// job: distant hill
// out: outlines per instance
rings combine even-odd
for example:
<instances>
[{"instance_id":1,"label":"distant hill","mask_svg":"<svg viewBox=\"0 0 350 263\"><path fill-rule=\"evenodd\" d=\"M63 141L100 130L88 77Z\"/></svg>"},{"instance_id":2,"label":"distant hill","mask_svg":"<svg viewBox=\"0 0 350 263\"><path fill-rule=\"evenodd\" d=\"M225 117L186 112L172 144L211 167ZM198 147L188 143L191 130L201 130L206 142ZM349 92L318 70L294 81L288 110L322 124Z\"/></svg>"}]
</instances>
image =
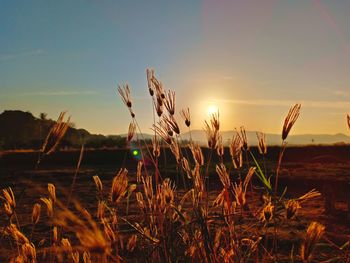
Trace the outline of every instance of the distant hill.
<instances>
[{"instance_id":1,"label":"distant hill","mask_svg":"<svg viewBox=\"0 0 350 263\"><path fill-rule=\"evenodd\" d=\"M17 110L5 110L0 116L0 150L13 149L39 149L49 130L55 122L50 119L46 119L46 115L41 115L41 118L35 117L29 112L25 112ZM95 148L110 147L117 147L121 148L126 145L125 138L126 134L120 135L114 135L108 136L92 134L84 129L78 129L70 127L61 144L64 147L75 147L79 148L84 141L87 147ZM328 145L345 143L350 145L350 137L343 134L328 135L330 134L306 134L304 135L290 135L287 142L291 145L313 145L324 144ZM194 130L192 133L192 139L202 145L206 145L206 138L204 130ZM280 145L282 137L278 134L266 134L266 137L268 145ZM257 145L256 132L251 131L247 131L248 143L251 145ZM223 131L222 134L224 144L227 145L234 133L233 131ZM190 140L190 135L188 132L181 135L182 140ZM150 141L154 135L148 134L143 134L143 138Z\"/></svg>"},{"instance_id":2,"label":"distant hill","mask_svg":"<svg viewBox=\"0 0 350 263\"><path fill-rule=\"evenodd\" d=\"M315 134L293 135L289 135L287 140L290 145L308 145L329 144L340 144L344 143L349 144L350 142L350 137L346 135L340 133L335 135L323 134ZM204 145L207 143L205 132L201 130L193 130L192 133L192 139L197 142ZM281 145L281 135L277 134L266 134L266 138L268 145ZM256 132L252 131L247 131L247 137L249 145L257 145L258 143L257 139ZM232 131L224 131L221 132L224 144L227 145L229 140L233 138L234 132ZM189 133L186 133L181 136L183 140L184 139L189 139L190 137Z\"/></svg>"},{"instance_id":3,"label":"distant hill","mask_svg":"<svg viewBox=\"0 0 350 263\"><path fill-rule=\"evenodd\" d=\"M287 141L289 145L322 145L345 144L350 144L350 136L343 134L339 133L334 135L324 134L317 134L289 135ZM193 140L201 145L207 145L207 141L205 133L203 130L194 130L191 132L192 140ZM281 134L266 134L266 138L268 145L273 146L277 145L278 147L281 143ZM255 146L258 144L257 136L255 131L246 131L248 143ZM232 138L235 132L233 131L222 131L221 133L223 140L224 145L228 145L229 142ZM190 136L189 131L185 133L181 134L181 139L190 141ZM143 138L147 140L151 140L154 135L148 134L143 134ZM122 137L126 137L126 134L123 134Z\"/></svg>"},{"instance_id":4,"label":"distant hill","mask_svg":"<svg viewBox=\"0 0 350 263\"><path fill-rule=\"evenodd\" d=\"M54 121L50 119L46 119L46 115L42 114L41 119L34 116L29 112L25 112L17 110L6 110L0 114L0 150L13 149L39 149L41 146L43 141L54 123ZM108 136L91 134L87 131L83 129L77 129L70 126L60 146L67 147L80 147L83 141L87 147L99 148L104 147L125 147L125 139L120 136Z\"/></svg>"}]
</instances>

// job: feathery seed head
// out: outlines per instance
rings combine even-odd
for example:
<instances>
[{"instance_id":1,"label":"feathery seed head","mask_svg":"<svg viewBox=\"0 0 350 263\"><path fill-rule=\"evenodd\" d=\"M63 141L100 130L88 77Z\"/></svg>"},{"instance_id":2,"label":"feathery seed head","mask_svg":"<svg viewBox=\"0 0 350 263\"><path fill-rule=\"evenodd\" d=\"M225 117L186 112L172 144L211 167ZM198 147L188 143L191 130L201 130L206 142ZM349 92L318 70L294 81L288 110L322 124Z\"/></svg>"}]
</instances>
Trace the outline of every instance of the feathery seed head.
<instances>
[{"instance_id":1,"label":"feathery seed head","mask_svg":"<svg viewBox=\"0 0 350 263\"><path fill-rule=\"evenodd\" d=\"M33 243L24 243L21 248L23 256L24 256L24 261L27 262L33 262L31 263L37 262L36 259L36 251L35 247Z\"/></svg>"},{"instance_id":2,"label":"feathery seed head","mask_svg":"<svg viewBox=\"0 0 350 263\"><path fill-rule=\"evenodd\" d=\"M248 142L245 128L243 127L245 126L241 126L240 129L240 135L239 135L241 138L242 144L242 148L245 152L246 151L249 149L248 144Z\"/></svg>"},{"instance_id":3,"label":"feathery seed head","mask_svg":"<svg viewBox=\"0 0 350 263\"><path fill-rule=\"evenodd\" d=\"M318 242L322 237L325 231L325 226L317 222L311 222L306 232L306 235L303 242L301 246L301 259L306 262L310 262L312 258L315 247Z\"/></svg>"},{"instance_id":4,"label":"feathery seed head","mask_svg":"<svg viewBox=\"0 0 350 263\"><path fill-rule=\"evenodd\" d=\"M52 241L55 245L58 240L58 230L56 226L54 226L53 231Z\"/></svg>"},{"instance_id":5,"label":"feathery seed head","mask_svg":"<svg viewBox=\"0 0 350 263\"><path fill-rule=\"evenodd\" d=\"M132 121L129 125L127 138L127 142L130 143L130 142L134 136L135 134L136 128L136 124L133 122Z\"/></svg>"},{"instance_id":6,"label":"feathery seed head","mask_svg":"<svg viewBox=\"0 0 350 263\"><path fill-rule=\"evenodd\" d=\"M156 101L158 106L159 104L159 108L160 106L163 112L164 101L163 103L163 99L157 92Z\"/></svg>"},{"instance_id":7,"label":"feathery seed head","mask_svg":"<svg viewBox=\"0 0 350 263\"><path fill-rule=\"evenodd\" d=\"M285 203L286 213L286 217L287 219L291 219L296 216L296 215L298 211L301 207L300 202L299 202L296 200L290 199Z\"/></svg>"},{"instance_id":8,"label":"feathery seed head","mask_svg":"<svg viewBox=\"0 0 350 263\"><path fill-rule=\"evenodd\" d=\"M147 199L149 200L153 200L154 195L153 190L152 177L150 176L146 176L142 178L142 180L144 191L145 194Z\"/></svg>"},{"instance_id":9,"label":"feathery seed head","mask_svg":"<svg viewBox=\"0 0 350 263\"><path fill-rule=\"evenodd\" d=\"M171 91L169 90L166 94L166 96L164 102L165 107L167 110L169 114L173 116L175 113L175 91Z\"/></svg>"},{"instance_id":10,"label":"feathery seed head","mask_svg":"<svg viewBox=\"0 0 350 263\"><path fill-rule=\"evenodd\" d=\"M80 261L79 260L80 256L79 251L74 251L76 252L72 252L71 255L73 262L74 263L79 263Z\"/></svg>"},{"instance_id":11,"label":"feathery seed head","mask_svg":"<svg viewBox=\"0 0 350 263\"><path fill-rule=\"evenodd\" d=\"M287 138L290 131L293 126L298 118L300 114L301 104L296 104L292 107L291 107L285 119L282 132L282 138L283 142Z\"/></svg>"},{"instance_id":12,"label":"feathery seed head","mask_svg":"<svg viewBox=\"0 0 350 263\"><path fill-rule=\"evenodd\" d=\"M36 251L35 247L33 243L24 243L21 247L22 253L25 259L25 262L30 262L32 263L37 262L36 259Z\"/></svg>"},{"instance_id":13,"label":"feathery seed head","mask_svg":"<svg viewBox=\"0 0 350 263\"><path fill-rule=\"evenodd\" d=\"M131 236L128 241L127 246L127 251L131 252L135 249L137 241L137 234L136 236L135 234Z\"/></svg>"},{"instance_id":14,"label":"feathery seed head","mask_svg":"<svg viewBox=\"0 0 350 263\"><path fill-rule=\"evenodd\" d=\"M117 237L116 234L113 230L110 224L110 223L103 219L102 222L104 228L104 232L109 241L113 242L116 241Z\"/></svg>"},{"instance_id":15,"label":"feathery seed head","mask_svg":"<svg viewBox=\"0 0 350 263\"><path fill-rule=\"evenodd\" d=\"M129 85L127 84L123 85L118 85L118 92L122 99L122 100L127 107L130 108L132 107L131 95Z\"/></svg>"},{"instance_id":16,"label":"feathery seed head","mask_svg":"<svg viewBox=\"0 0 350 263\"><path fill-rule=\"evenodd\" d=\"M220 156L222 158L224 154L224 148L222 140L222 137L220 133L218 137L217 150L216 148L218 156Z\"/></svg>"},{"instance_id":17,"label":"feathery seed head","mask_svg":"<svg viewBox=\"0 0 350 263\"><path fill-rule=\"evenodd\" d=\"M222 162L220 165L216 165L216 171L219 176L221 182L226 189L228 189L230 186L230 180L229 175L224 164Z\"/></svg>"},{"instance_id":18,"label":"feathery seed head","mask_svg":"<svg viewBox=\"0 0 350 263\"><path fill-rule=\"evenodd\" d=\"M248 184L253 176L255 172L256 168L254 167L250 167L246 176L243 184L244 188L244 191L246 191Z\"/></svg>"},{"instance_id":19,"label":"feathery seed head","mask_svg":"<svg viewBox=\"0 0 350 263\"><path fill-rule=\"evenodd\" d=\"M111 193L110 195L112 203L115 204L119 202L125 195L127 191L128 184L128 180L127 176L128 170L124 168L125 169L120 169L120 170L116 176L114 178L112 184Z\"/></svg>"},{"instance_id":20,"label":"feathery seed head","mask_svg":"<svg viewBox=\"0 0 350 263\"><path fill-rule=\"evenodd\" d=\"M15 224L10 224L6 229L6 233L10 234L15 241L19 244L22 244L29 243L29 241L27 237L22 233L20 232Z\"/></svg>"},{"instance_id":21,"label":"feathery seed head","mask_svg":"<svg viewBox=\"0 0 350 263\"><path fill-rule=\"evenodd\" d=\"M183 169L186 173L189 179L191 179L191 171L188 161L184 156L181 161L181 164Z\"/></svg>"},{"instance_id":22,"label":"feathery seed head","mask_svg":"<svg viewBox=\"0 0 350 263\"><path fill-rule=\"evenodd\" d=\"M7 187L9 188L3 189L3 198L10 206L14 208L16 207L16 203L14 194L11 187Z\"/></svg>"},{"instance_id":23,"label":"feathery seed head","mask_svg":"<svg viewBox=\"0 0 350 263\"><path fill-rule=\"evenodd\" d=\"M174 200L174 191L175 187L173 183L171 182L169 178L166 178L163 182L161 186L161 193L160 191L161 199L161 203L164 209L169 205L173 204Z\"/></svg>"},{"instance_id":24,"label":"feathery seed head","mask_svg":"<svg viewBox=\"0 0 350 263\"><path fill-rule=\"evenodd\" d=\"M152 69L146 69L147 81L149 92L152 97L153 97L154 93L154 89L152 80L154 76L154 70Z\"/></svg>"},{"instance_id":25,"label":"feathery seed head","mask_svg":"<svg viewBox=\"0 0 350 263\"><path fill-rule=\"evenodd\" d=\"M155 101L153 98L153 104L156 111L158 117L161 117L163 113L163 103L161 98L157 96L157 98Z\"/></svg>"},{"instance_id":26,"label":"feathery seed head","mask_svg":"<svg viewBox=\"0 0 350 263\"><path fill-rule=\"evenodd\" d=\"M78 215L72 211L66 208L62 207L57 213L57 217L54 218L54 225L61 227L69 231L73 231L80 243L81 248L92 253L104 255L109 254L111 249L109 241L107 240L97 224L91 217L87 217L83 215ZM84 213L82 208L76 202L76 208L80 213Z\"/></svg>"},{"instance_id":27,"label":"feathery seed head","mask_svg":"<svg viewBox=\"0 0 350 263\"><path fill-rule=\"evenodd\" d=\"M93 176L93 179L95 183L96 187L98 191L101 196L103 195L103 185L98 175L94 175L96 176Z\"/></svg>"},{"instance_id":28,"label":"feathery seed head","mask_svg":"<svg viewBox=\"0 0 350 263\"><path fill-rule=\"evenodd\" d=\"M180 148L176 140L172 140L174 141L170 144L170 149L174 156L176 160L177 164L179 164L181 160L181 157Z\"/></svg>"},{"instance_id":29,"label":"feathery seed head","mask_svg":"<svg viewBox=\"0 0 350 263\"><path fill-rule=\"evenodd\" d=\"M186 109L182 109L180 112L181 117L182 117L185 122L185 125L188 127L190 127L191 122L190 115L190 111L188 107Z\"/></svg>"},{"instance_id":30,"label":"feathery seed head","mask_svg":"<svg viewBox=\"0 0 350 263\"><path fill-rule=\"evenodd\" d=\"M227 189L223 188L222 191L221 191L213 202L213 206L215 207L219 207L223 206L224 202L225 202L225 198L226 190Z\"/></svg>"},{"instance_id":31,"label":"feathery seed head","mask_svg":"<svg viewBox=\"0 0 350 263\"><path fill-rule=\"evenodd\" d=\"M104 201L98 201L97 214L97 218L101 220L105 217L105 213L106 205Z\"/></svg>"},{"instance_id":32,"label":"feathery seed head","mask_svg":"<svg viewBox=\"0 0 350 263\"><path fill-rule=\"evenodd\" d=\"M174 133L171 127L168 122L167 123L163 117L158 123L159 125L163 130L165 132L171 137L175 134Z\"/></svg>"},{"instance_id":33,"label":"feathery seed head","mask_svg":"<svg viewBox=\"0 0 350 263\"><path fill-rule=\"evenodd\" d=\"M130 89L128 84L124 84L126 85L118 85L118 90L120 97L121 95L122 100L127 107L128 107L130 114L132 118L135 118L135 114L132 109L132 103Z\"/></svg>"},{"instance_id":34,"label":"feathery seed head","mask_svg":"<svg viewBox=\"0 0 350 263\"><path fill-rule=\"evenodd\" d=\"M155 158L158 158L160 155L160 147L159 142L156 136L155 135L152 139L152 153Z\"/></svg>"},{"instance_id":35,"label":"feathery seed head","mask_svg":"<svg viewBox=\"0 0 350 263\"><path fill-rule=\"evenodd\" d=\"M218 135L218 133L215 128L211 125L210 126L206 120L205 122L204 131L205 131L207 139L208 145L209 148L214 149L217 147Z\"/></svg>"},{"instance_id":36,"label":"feathery seed head","mask_svg":"<svg viewBox=\"0 0 350 263\"><path fill-rule=\"evenodd\" d=\"M216 149L218 145L219 135L220 122L219 121L219 112L216 113L211 115L210 124L206 121L205 120L205 124L204 131L205 131L208 143L208 147L212 149Z\"/></svg>"},{"instance_id":37,"label":"feathery seed head","mask_svg":"<svg viewBox=\"0 0 350 263\"><path fill-rule=\"evenodd\" d=\"M143 162L141 161L139 161L137 165L137 174L136 172L137 178L137 183L140 183L141 182L142 172Z\"/></svg>"},{"instance_id":38,"label":"feathery seed head","mask_svg":"<svg viewBox=\"0 0 350 263\"><path fill-rule=\"evenodd\" d=\"M200 167L199 165L195 165L194 169L192 171L192 177L194 181L194 187L199 194L200 197L204 191L204 182L201 177L200 171Z\"/></svg>"},{"instance_id":39,"label":"feathery seed head","mask_svg":"<svg viewBox=\"0 0 350 263\"><path fill-rule=\"evenodd\" d=\"M11 219L13 214L14 214L14 208L6 202L4 204L4 210L6 214L8 217L9 218Z\"/></svg>"},{"instance_id":40,"label":"feathery seed head","mask_svg":"<svg viewBox=\"0 0 350 263\"><path fill-rule=\"evenodd\" d=\"M69 127L70 123L70 117L66 120L68 121L63 121L66 112L61 112L57 120L50 130L42 146L41 151L42 153L47 155L55 151L55 150L67 131Z\"/></svg>"},{"instance_id":41,"label":"feathery seed head","mask_svg":"<svg viewBox=\"0 0 350 263\"><path fill-rule=\"evenodd\" d=\"M33 224L37 224L40 218L41 209L41 205L39 203L35 203L37 204L34 204L32 212L32 222Z\"/></svg>"},{"instance_id":42,"label":"feathery seed head","mask_svg":"<svg viewBox=\"0 0 350 263\"><path fill-rule=\"evenodd\" d=\"M241 138L237 132L236 132L231 141L229 149L230 151L230 155L235 169L240 168L242 167L243 163L243 159L242 150L243 146Z\"/></svg>"},{"instance_id":43,"label":"feathery seed head","mask_svg":"<svg viewBox=\"0 0 350 263\"><path fill-rule=\"evenodd\" d=\"M51 198L40 198L41 201L46 205L47 209L47 216L49 217L53 217L54 211L54 207L53 202Z\"/></svg>"},{"instance_id":44,"label":"feathery seed head","mask_svg":"<svg viewBox=\"0 0 350 263\"><path fill-rule=\"evenodd\" d=\"M234 194L236 201L236 203L240 206L244 206L246 202L246 191L245 193L244 189L242 185L242 182L238 183L240 184L235 183L233 187Z\"/></svg>"},{"instance_id":45,"label":"feathery seed head","mask_svg":"<svg viewBox=\"0 0 350 263\"><path fill-rule=\"evenodd\" d=\"M204 159L202 151L199 145L200 144L196 144L192 143L190 146L190 147L192 154L193 158L195 161L196 165L200 166L204 165Z\"/></svg>"},{"instance_id":46,"label":"feathery seed head","mask_svg":"<svg viewBox=\"0 0 350 263\"><path fill-rule=\"evenodd\" d=\"M265 222L267 222L271 220L273 216L274 207L271 203L271 202L264 206L264 207L261 213L261 220Z\"/></svg>"},{"instance_id":47,"label":"feathery seed head","mask_svg":"<svg viewBox=\"0 0 350 263\"><path fill-rule=\"evenodd\" d=\"M245 205L246 201L246 193L248 184L255 172L256 167L251 167L248 172L242 184L242 182L238 183L240 184L235 183L235 184L233 187L235 198L238 205L243 206Z\"/></svg>"},{"instance_id":48,"label":"feathery seed head","mask_svg":"<svg viewBox=\"0 0 350 263\"><path fill-rule=\"evenodd\" d=\"M49 183L48 186L48 188L49 196L52 201L53 205L56 203L56 193L55 186L53 184Z\"/></svg>"},{"instance_id":49,"label":"feathery seed head","mask_svg":"<svg viewBox=\"0 0 350 263\"><path fill-rule=\"evenodd\" d=\"M170 117L166 116L163 116L163 121L169 126L171 130L177 134L180 134L180 130L178 125L175 119L171 114Z\"/></svg>"},{"instance_id":50,"label":"feathery seed head","mask_svg":"<svg viewBox=\"0 0 350 263\"><path fill-rule=\"evenodd\" d=\"M68 238L62 238L61 240L61 244L63 248L64 246L64 250L69 252L73 249L72 248L71 244Z\"/></svg>"},{"instance_id":51,"label":"feathery seed head","mask_svg":"<svg viewBox=\"0 0 350 263\"><path fill-rule=\"evenodd\" d=\"M219 114L219 110L218 112L212 114L211 117L211 124L214 129L214 130L218 132L220 128Z\"/></svg>"},{"instance_id":52,"label":"feathery seed head","mask_svg":"<svg viewBox=\"0 0 350 263\"><path fill-rule=\"evenodd\" d=\"M256 134L258 139L258 145L259 153L266 156L267 152L266 135L265 134L261 132L257 132Z\"/></svg>"},{"instance_id":53,"label":"feathery seed head","mask_svg":"<svg viewBox=\"0 0 350 263\"><path fill-rule=\"evenodd\" d=\"M154 71L152 71L151 81L156 92L157 97L160 97L161 99L165 99L164 89L163 86L162 82L158 80L155 76Z\"/></svg>"},{"instance_id":54,"label":"feathery seed head","mask_svg":"<svg viewBox=\"0 0 350 263\"><path fill-rule=\"evenodd\" d=\"M3 190L3 197L0 197L5 201L4 204L4 209L7 216L11 219L11 218L14 213L14 211L16 207L16 203L14 194L11 187L4 189Z\"/></svg>"},{"instance_id":55,"label":"feathery seed head","mask_svg":"<svg viewBox=\"0 0 350 263\"><path fill-rule=\"evenodd\" d=\"M153 129L169 146L172 142L171 135L169 135L169 131L171 131L172 130L168 129L167 125L164 124L164 122L158 122L159 126L153 124ZM155 141L156 140L152 141L155 142Z\"/></svg>"},{"instance_id":56,"label":"feathery seed head","mask_svg":"<svg viewBox=\"0 0 350 263\"><path fill-rule=\"evenodd\" d=\"M84 251L83 256L83 262L86 263L92 263L90 253L86 251Z\"/></svg>"},{"instance_id":57,"label":"feathery seed head","mask_svg":"<svg viewBox=\"0 0 350 263\"><path fill-rule=\"evenodd\" d=\"M143 212L146 207L144 201L143 196L141 192L137 192L136 195L136 197L137 203L139 207Z\"/></svg>"},{"instance_id":58,"label":"feathery seed head","mask_svg":"<svg viewBox=\"0 0 350 263\"><path fill-rule=\"evenodd\" d=\"M159 92L161 99L164 100L166 98L165 93L164 86L163 88L163 83L162 82L158 82L160 83L159 88L160 86Z\"/></svg>"},{"instance_id":59,"label":"feathery seed head","mask_svg":"<svg viewBox=\"0 0 350 263\"><path fill-rule=\"evenodd\" d=\"M321 196L321 193L314 189L311 190L302 196L296 199L301 203L302 203L310 199L315 198Z\"/></svg>"},{"instance_id":60,"label":"feathery seed head","mask_svg":"<svg viewBox=\"0 0 350 263\"><path fill-rule=\"evenodd\" d=\"M26 258L24 256L20 255L16 255L11 258L10 259L9 263L24 263L26 262Z\"/></svg>"}]
</instances>

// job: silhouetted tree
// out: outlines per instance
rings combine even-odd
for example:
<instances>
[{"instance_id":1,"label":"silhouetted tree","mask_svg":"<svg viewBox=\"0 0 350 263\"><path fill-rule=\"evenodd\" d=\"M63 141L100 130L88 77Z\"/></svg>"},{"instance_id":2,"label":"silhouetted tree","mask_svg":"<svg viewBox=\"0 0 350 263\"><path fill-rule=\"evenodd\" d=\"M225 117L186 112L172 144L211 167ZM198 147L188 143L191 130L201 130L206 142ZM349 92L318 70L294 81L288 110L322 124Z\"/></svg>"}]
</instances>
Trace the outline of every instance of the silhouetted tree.
<instances>
[{"instance_id":1,"label":"silhouetted tree","mask_svg":"<svg viewBox=\"0 0 350 263\"><path fill-rule=\"evenodd\" d=\"M43 121L47 119L47 113L40 113L40 117L39 115L41 121L42 119Z\"/></svg>"}]
</instances>

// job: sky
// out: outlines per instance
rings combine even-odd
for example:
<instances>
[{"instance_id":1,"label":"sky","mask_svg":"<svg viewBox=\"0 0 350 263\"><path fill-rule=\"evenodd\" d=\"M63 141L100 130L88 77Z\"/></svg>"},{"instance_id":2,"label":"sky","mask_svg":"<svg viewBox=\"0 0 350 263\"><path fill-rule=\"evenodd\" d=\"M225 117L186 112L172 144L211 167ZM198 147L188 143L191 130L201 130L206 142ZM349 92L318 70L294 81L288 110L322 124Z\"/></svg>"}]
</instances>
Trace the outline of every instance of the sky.
<instances>
[{"instance_id":1,"label":"sky","mask_svg":"<svg viewBox=\"0 0 350 263\"><path fill-rule=\"evenodd\" d=\"M117 92L117 86L127 82L130 86L137 120L144 133L150 133L153 121L151 100L147 90L146 68L153 68L165 87L176 92L177 113L183 107L190 107L193 129L202 129L204 120L209 118L207 109L213 105L219 108L222 130L230 130L244 125L247 130L280 133L284 118L290 106L296 103L302 103L302 110L299 120L293 128L292 134L349 133L345 118L350 109L350 0L257 0L153 1L114 1L110 0L98 1L72 0L66 1L32 1L0 0L0 111L17 109L32 112L36 117L42 112L47 113L49 118L55 119L63 109L68 112L77 127L84 128L93 133L110 134L126 133L131 119Z\"/></svg>"}]
</instances>

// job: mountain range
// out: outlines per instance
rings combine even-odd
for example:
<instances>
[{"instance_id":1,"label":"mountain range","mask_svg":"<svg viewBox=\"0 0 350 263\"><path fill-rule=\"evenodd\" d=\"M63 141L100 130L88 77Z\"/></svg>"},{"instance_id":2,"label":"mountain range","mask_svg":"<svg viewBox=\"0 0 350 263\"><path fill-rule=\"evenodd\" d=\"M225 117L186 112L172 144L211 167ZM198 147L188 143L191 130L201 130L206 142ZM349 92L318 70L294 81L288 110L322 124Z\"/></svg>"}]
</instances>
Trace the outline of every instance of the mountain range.
<instances>
[{"instance_id":1,"label":"mountain range","mask_svg":"<svg viewBox=\"0 0 350 263\"><path fill-rule=\"evenodd\" d=\"M33 116L30 112L26 112L15 110L7 110L0 114L0 149L37 149L40 145L48 132L54 121L46 118L43 114L38 118ZM79 147L84 140L87 147L99 148L102 147L125 147L125 134L108 136L92 134L84 129L78 129L70 127L62 143L66 147ZM287 139L289 145L315 145L350 144L350 136L341 133L332 135L328 134L310 134L294 135L291 133ZM207 145L206 136L204 130L193 130L191 134L188 132L181 134L181 140L190 140L190 137L201 145ZM266 140L268 145L281 145L281 135L277 134L266 134ZM251 131L246 132L249 145L257 145L258 142L256 132ZM235 132L233 131L221 131L224 145L228 145ZM143 138L150 139L154 136L150 134L143 134Z\"/></svg>"},{"instance_id":2,"label":"mountain range","mask_svg":"<svg viewBox=\"0 0 350 263\"><path fill-rule=\"evenodd\" d=\"M294 135L290 134L287 139L287 143L290 145L323 145L346 144L350 144L350 136L340 133L332 135L330 134L308 134ZM181 139L189 141L192 136L192 140L204 146L207 145L207 139L204 130L194 130L190 132L192 133L187 132L181 134ZM269 134L265 134L267 144L271 146L277 146L281 145L281 135L277 134L271 134L267 133ZM227 146L234 135L236 131L222 131L221 134L223 141L223 145ZM256 146L258 142L257 136L255 131L246 131L247 138L249 145ZM150 140L152 139L154 135L148 134L143 134L143 138ZM126 133L119 136L125 137Z\"/></svg>"},{"instance_id":3,"label":"mountain range","mask_svg":"<svg viewBox=\"0 0 350 263\"><path fill-rule=\"evenodd\" d=\"M323 144L321 145L340 144L350 144L350 136L340 133L332 135L328 134L306 134L296 135L290 134L287 139L288 144L293 145L316 145ZM204 131L199 130L195 130L191 132L192 140L199 142L201 144L206 144L206 136ZM266 134L266 140L268 145L281 145L281 135L277 134ZM246 131L247 138L249 145L258 145L258 140L255 131ZM233 131L223 131L221 133L224 145L227 145L232 138L235 132ZM190 139L189 133L184 133L181 137L186 140Z\"/></svg>"}]
</instances>

